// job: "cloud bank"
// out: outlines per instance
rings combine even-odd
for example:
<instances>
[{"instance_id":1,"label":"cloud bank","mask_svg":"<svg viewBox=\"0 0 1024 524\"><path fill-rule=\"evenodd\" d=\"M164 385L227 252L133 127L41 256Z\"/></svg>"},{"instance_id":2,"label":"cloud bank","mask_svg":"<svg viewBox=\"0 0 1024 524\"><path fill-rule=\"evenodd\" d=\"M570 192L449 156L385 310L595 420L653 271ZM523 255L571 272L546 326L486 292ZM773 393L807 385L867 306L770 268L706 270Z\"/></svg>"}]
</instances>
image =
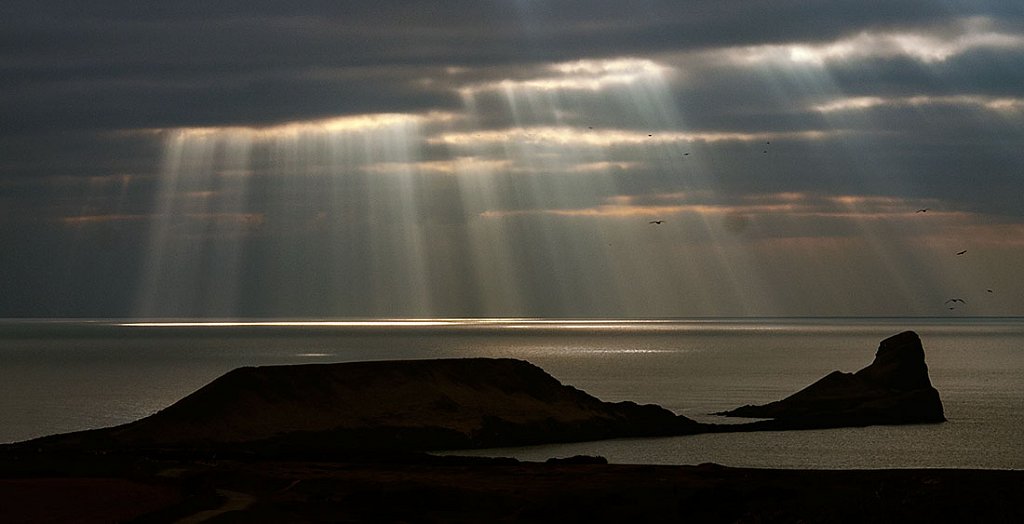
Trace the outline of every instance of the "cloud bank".
<instances>
[{"instance_id":1,"label":"cloud bank","mask_svg":"<svg viewBox=\"0 0 1024 524\"><path fill-rule=\"evenodd\" d=\"M534 316L945 315L944 298L989 289L967 314L1021 315L1024 292L1007 261L1024 256L1024 148L1024 9L1012 2L695 2L515 1L350 4L333 2L277 3L15 2L0 7L0 221L2 316L318 316Z\"/></svg>"}]
</instances>

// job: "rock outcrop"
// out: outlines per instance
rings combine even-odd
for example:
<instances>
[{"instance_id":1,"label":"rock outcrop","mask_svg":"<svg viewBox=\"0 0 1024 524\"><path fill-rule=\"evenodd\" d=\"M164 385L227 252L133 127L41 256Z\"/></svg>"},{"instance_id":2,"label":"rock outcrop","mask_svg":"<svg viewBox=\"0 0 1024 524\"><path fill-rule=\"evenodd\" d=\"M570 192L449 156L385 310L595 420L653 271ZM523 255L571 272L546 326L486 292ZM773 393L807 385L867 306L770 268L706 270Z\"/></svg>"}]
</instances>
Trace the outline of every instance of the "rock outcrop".
<instances>
[{"instance_id":1,"label":"rock outcrop","mask_svg":"<svg viewBox=\"0 0 1024 524\"><path fill-rule=\"evenodd\" d=\"M718 414L723 416L774 419L768 423L760 423L755 426L767 429L791 429L823 427L861 426L877 424L897 424L936 423L945 421L942 404L938 393L931 384L920 339L914 331L905 331L881 341L872 364L854 373L833 372L802 390L782 400L762 405L749 405Z\"/></svg>"},{"instance_id":2,"label":"rock outcrop","mask_svg":"<svg viewBox=\"0 0 1024 524\"><path fill-rule=\"evenodd\" d=\"M561 383L536 366L522 360L481 358L359 362L349 363L236 368L155 415L121 426L46 437L9 446L13 448L172 453L198 456L228 452L267 457L355 455L498 447L630 437L674 436L690 434L944 422L940 397L929 381L920 339L910 331L883 340L871 365L855 373L834 372L789 398L760 406L745 406L719 415L770 419L740 424L702 424L659 407L628 402L608 403Z\"/></svg>"},{"instance_id":3,"label":"rock outcrop","mask_svg":"<svg viewBox=\"0 0 1024 524\"><path fill-rule=\"evenodd\" d=\"M697 432L700 424L657 406L605 402L558 381L538 367L522 360L472 358L460 359L387 361L281 366L246 367L233 370L167 408L151 416L123 426L79 434L82 442L131 449L243 450L264 455L378 450L395 451L495 447L627 437L677 435Z\"/></svg>"}]
</instances>

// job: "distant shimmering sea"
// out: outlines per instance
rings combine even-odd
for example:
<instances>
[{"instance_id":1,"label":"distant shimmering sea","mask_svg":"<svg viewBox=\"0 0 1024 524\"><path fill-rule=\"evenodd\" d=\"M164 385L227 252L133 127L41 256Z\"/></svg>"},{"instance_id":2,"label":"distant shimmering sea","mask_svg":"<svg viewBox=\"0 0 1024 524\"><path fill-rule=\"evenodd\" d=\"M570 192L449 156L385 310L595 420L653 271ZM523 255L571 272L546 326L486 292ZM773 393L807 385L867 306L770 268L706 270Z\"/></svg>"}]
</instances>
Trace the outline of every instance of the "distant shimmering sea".
<instances>
[{"instance_id":1,"label":"distant shimmering sea","mask_svg":"<svg viewBox=\"0 0 1024 524\"><path fill-rule=\"evenodd\" d=\"M779 399L808 385L833 370L855 371L869 364L881 339L909 328L922 337L933 385L940 391L948 420L947 424L785 432L718 434L652 439L631 439L474 452L535 460L579 454L597 454L619 463L693 464L711 462L732 466L787 468L1024 468L1024 318L890 318L878 319L780 319L590 320L473 319L334 321L82 321L22 320L0 321L0 442L12 442L50 434L121 424L152 414L237 366L415 358L512 357L531 361L562 381L607 401L629 400L656 404L698 420L723 422L710 413L742 405Z\"/></svg>"}]
</instances>

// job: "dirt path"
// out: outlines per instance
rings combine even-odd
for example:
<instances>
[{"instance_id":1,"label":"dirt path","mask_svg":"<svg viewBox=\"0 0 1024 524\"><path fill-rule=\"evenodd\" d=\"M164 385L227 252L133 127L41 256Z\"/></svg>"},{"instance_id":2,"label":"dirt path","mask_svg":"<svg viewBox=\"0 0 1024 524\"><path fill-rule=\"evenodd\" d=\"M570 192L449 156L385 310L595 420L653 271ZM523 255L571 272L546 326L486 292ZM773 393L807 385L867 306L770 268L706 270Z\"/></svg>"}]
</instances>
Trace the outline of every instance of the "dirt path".
<instances>
[{"instance_id":1,"label":"dirt path","mask_svg":"<svg viewBox=\"0 0 1024 524\"><path fill-rule=\"evenodd\" d=\"M220 507L202 511L177 521L177 524L193 524L203 522L220 515L233 511L243 510L247 508L255 502L255 497L245 493L227 490L217 490L218 494L225 498L224 502Z\"/></svg>"}]
</instances>

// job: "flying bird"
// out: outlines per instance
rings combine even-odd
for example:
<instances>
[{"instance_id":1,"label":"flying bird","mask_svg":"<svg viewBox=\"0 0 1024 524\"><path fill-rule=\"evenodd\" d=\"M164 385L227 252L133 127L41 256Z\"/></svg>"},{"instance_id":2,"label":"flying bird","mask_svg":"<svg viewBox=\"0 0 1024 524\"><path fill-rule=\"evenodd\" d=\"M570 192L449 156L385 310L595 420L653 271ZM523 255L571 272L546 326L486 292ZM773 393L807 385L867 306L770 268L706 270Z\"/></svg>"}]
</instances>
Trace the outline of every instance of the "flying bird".
<instances>
[{"instance_id":1,"label":"flying bird","mask_svg":"<svg viewBox=\"0 0 1024 524\"><path fill-rule=\"evenodd\" d=\"M964 255L967 251L968 250L964 250L956 253L957 256Z\"/></svg>"},{"instance_id":2,"label":"flying bird","mask_svg":"<svg viewBox=\"0 0 1024 524\"><path fill-rule=\"evenodd\" d=\"M990 289L985 290L989 293L993 293L993 291L994 290Z\"/></svg>"},{"instance_id":3,"label":"flying bird","mask_svg":"<svg viewBox=\"0 0 1024 524\"><path fill-rule=\"evenodd\" d=\"M923 208L916 211L918 213L924 213L929 211L929 208Z\"/></svg>"},{"instance_id":4,"label":"flying bird","mask_svg":"<svg viewBox=\"0 0 1024 524\"><path fill-rule=\"evenodd\" d=\"M665 221L661 220L653 220L648 222L650 223L648 224L654 224L659 225L663 223Z\"/></svg>"},{"instance_id":5,"label":"flying bird","mask_svg":"<svg viewBox=\"0 0 1024 524\"><path fill-rule=\"evenodd\" d=\"M966 304L966 301L962 299L958 298L953 298L949 299L945 302L946 304L951 303L958 303Z\"/></svg>"}]
</instances>

